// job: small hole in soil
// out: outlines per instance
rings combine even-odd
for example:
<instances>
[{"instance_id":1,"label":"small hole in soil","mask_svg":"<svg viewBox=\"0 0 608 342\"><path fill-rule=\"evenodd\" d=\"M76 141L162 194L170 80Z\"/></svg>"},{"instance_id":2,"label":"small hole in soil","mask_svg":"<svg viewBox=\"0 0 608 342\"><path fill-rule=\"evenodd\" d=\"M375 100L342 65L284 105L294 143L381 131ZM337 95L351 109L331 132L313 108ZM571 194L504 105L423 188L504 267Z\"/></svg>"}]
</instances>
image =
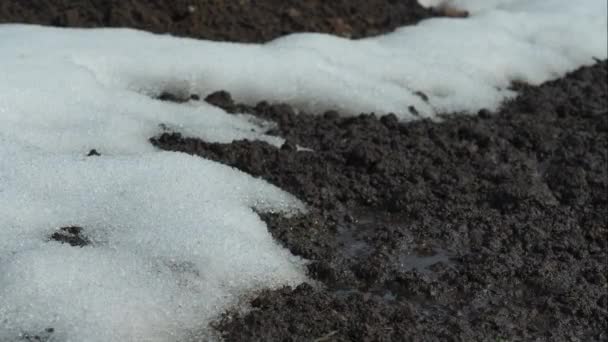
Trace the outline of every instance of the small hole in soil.
<instances>
[{"instance_id":1,"label":"small hole in soil","mask_svg":"<svg viewBox=\"0 0 608 342\"><path fill-rule=\"evenodd\" d=\"M50 239L56 241L63 243L67 243L73 246L78 247L82 247L86 246L90 244L90 240L83 234L83 228L76 226L72 226L70 227L63 227L58 230L50 236Z\"/></svg>"}]
</instances>

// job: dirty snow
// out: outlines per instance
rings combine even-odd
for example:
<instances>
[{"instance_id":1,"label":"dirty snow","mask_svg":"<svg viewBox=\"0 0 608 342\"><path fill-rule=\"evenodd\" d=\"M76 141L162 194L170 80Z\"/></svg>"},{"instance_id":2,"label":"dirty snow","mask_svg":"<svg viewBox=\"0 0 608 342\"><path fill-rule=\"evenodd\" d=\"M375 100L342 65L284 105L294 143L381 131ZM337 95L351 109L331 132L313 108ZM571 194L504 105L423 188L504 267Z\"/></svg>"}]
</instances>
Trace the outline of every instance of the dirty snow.
<instances>
[{"instance_id":1,"label":"dirty snow","mask_svg":"<svg viewBox=\"0 0 608 342\"><path fill-rule=\"evenodd\" d=\"M158 152L147 142L148 138L167 130L218 142L229 142L235 139L262 139L278 146L282 140L263 134L269 127L244 115L230 115L199 100L180 105L153 99L162 92L203 95L222 88L231 92L238 102L281 101L315 113L334 108L346 114L395 112L403 120L418 118L407 109L413 105L420 116L433 117L439 113L493 109L514 93L507 88L513 80L538 84L607 55L607 1L525 0L496 1L454 0L473 15L467 19L432 19L383 36L355 41L319 34L294 34L263 45L199 41L124 29L64 29L22 25L0 25L0 341L12 341L35 335L55 341L177 341L204 330L207 323L240 298L257 289L304 282L303 262L275 243L254 210L291 212L305 209L295 198L271 185L219 164L177 153ZM50 240L52 233L65 226L82 226L90 246L76 247ZM99 157L84 157L93 147L103 154ZM416 92L423 92L430 99L426 103Z\"/></svg>"}]
</instances>

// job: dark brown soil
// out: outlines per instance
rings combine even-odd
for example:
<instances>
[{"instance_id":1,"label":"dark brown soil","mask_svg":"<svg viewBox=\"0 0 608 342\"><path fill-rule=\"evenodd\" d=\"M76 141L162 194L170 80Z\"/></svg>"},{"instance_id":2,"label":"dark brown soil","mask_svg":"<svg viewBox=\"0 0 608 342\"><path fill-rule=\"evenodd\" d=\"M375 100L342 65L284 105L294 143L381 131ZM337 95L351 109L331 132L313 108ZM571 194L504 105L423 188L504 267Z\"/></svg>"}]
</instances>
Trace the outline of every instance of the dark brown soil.
<instances>
[{"instance_id":1,"label":"dark brown soil","mask_svg":"<svg viewBox=\"0 0 608 342\"><path fill-rule=\"evenodd\" d=\"M89 240L83 233L83 227L73 226L71 227L63 227L59 229L54 233L50 237L51 240L56 241L62 243L67 243L75 247L83 247L90 244Z\"/></svg>"},{"instance_id":2,"label":"dark brown soil","mask_svg":"<svg viewBox=\"0 0 608 342\"><path fill-rule=\"evenodd\" d=\"M0 22L20 22L59 26L80 27L129 27L164 33L198 38L244 42L263 42L293 32L321 32L356 38L375 35L391 31L400 26L415 23L434 14L418 5L417 0L305 0L140 0L1 0L0 5Z\"/></svg>"},{"instance_id":3,"label":"dark brown soil","mask_svg":"<svg viewBox=\"0 0 608 342\"><path fill-rule=\"evenodd\" d=\"M265 292L251 300L252 312L227 314L215 326L230 341L608 341L608 284L606 276L608 252L608 108L607 61L583 68L561 79L535 88L519 84L520 98L506 104L498 114L481 111L476 115L449 119L442 123L423 121L400 125L394 116L342 118L335 112L296 115L288 105L261 103L254 107L235 105L227 93L214 93L205 99L230 111L245 111L279 123L274 133L288 140L280 150L261 142L240 141L229 144L213 144L168 133L150 140L160 148L195 154L231 165L265 179L298 196L312 207L310 215L288 219L272 215L263 215L273 235L292 252L310 259L310 275L321 283L320 288L308 285ZM126 26L193 37L238 41L266 41L289 32L311 31L358 37L379 34L433 15L411 0L329 1L257 0L231 1L209 0L121 0L4 0L0 2L0 22L23 22L70 26ZM80 246L83 233L70 227L50 237L54 240ZM187 100L163 93L162 101L196 101L208 94L194 94ZM50 340L53 329L43 335L27 340ZM312 148L313 152L298 151L297 146Z\"/></svg>"},{"instance_id":4,"label":"dark brown soil","mask_svg":"<svg viewBox=\"0 0 608 342\"><path fill-rule=\"evenodd\" d=\"M263 142L240 141L229 144L214 144L167 133L150 141L160 148L191 153L231 165L291 192L314 208L310 215L290 219L269 215L264 216L274 236L295 253L313 261L309 268L311 276L325 284L321 289L306 286L267 292L252 301L253 311L244 315L229 315L218 325L230 341L307 341L325 337L333 341L370 340L510 340L605 340L607 318L607 215L608 65L605 61L577 71L560 80L537 87L519 86L522 95L497 113L482 111L476 116L452 118L440 124L427 121L399 124L394 116L342 118L332 111L321 115L295 114L289 106L261 103L254 107L234 105L226 93L213 94L206 99L231 111L248 112L279 123L275 133L288 139L280 150ZM296 145L312 148L315 152L297 151Z\"/></svg>"}]
</instances>

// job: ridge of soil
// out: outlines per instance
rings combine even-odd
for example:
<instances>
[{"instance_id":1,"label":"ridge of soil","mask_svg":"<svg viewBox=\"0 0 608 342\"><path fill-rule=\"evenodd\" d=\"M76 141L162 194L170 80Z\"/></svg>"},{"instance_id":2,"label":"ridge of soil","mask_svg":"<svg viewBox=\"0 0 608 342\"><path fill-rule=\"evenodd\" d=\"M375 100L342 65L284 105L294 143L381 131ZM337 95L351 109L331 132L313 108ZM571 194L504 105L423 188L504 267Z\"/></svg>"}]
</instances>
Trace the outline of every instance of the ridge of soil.
<instances>
[{"instance_id":1,"label":"ridge of soil","mask_svg":"<svg viewBox=\"0 0 608 342\"><path fill-rule=\"evenodd\" d=\"M305 201L312 209L308 215L289 219L274 215L263 215L273 236L294 253L313 261L309 267L310 275L325 285L319 289L308 285L264 292L251 302L252 312L227 314L218 326L228 341L308 341L318 339L336 341L369 340L395 341L416 340L519 341L605 340L608 317L607 215L608 63L603 61L537 87L518 85L521 96L505 104L498 114L482 110L475 116L453 117L441 123L426 121L399 123L393 115L343 118L333 111L322 115L296 114L289 105L261 103L252 107L233 104L227 92L212 93L206 100L232 112L246 112L278 123L273 133L288 139L280 149L259 141L237 141L230 144L214 144L168 132L150 140L154 145L165 150L180 151L219 161L269 181ZM296 145L311 148L314 152L298 151Z\"/></svg>"},{"instance_id":2,"label":"ridge of soil","mask_svg":"<svg viewBox=\"0 0 608 342\"><path fill-rule=\"evenodd\" d=\"M223 40L239 42L265 42L290 33L299 32L311 32L330 33L346 37L357 38L372 36L392 31L397 27L414 24L423 19L440 14L420 6L416 0L334 0L330 1L316 0L300 1L296 0L84 0L2 0L0 4L0 22L16 22L69 27L130 27L160 33L170 33L175 35L214 40Z\"/></svg>"}]
</instances>

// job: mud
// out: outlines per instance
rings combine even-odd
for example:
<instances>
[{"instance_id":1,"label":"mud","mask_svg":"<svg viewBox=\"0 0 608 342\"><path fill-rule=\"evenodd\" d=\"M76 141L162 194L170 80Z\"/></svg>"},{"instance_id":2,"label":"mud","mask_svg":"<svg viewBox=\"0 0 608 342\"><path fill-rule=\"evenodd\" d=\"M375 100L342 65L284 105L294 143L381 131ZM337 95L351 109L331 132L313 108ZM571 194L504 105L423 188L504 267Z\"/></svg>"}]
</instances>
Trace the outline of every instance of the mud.
<instances>
[{"instance_id":1,"label":"mud","mask_svg":"<svg viewBox=\"0 0 608 342\"><path fill-rule=\"evenodd\" d=\"M159 148L193 154L225 163L264 179L298 196L312 208L310 215L289 219L272 215L263 215L274 237L295 253L311 260L310 275L324 285L264 292L250 303L254 309L248 313L228 313L218 325L228 341L273 340L298 341L322 340L341 341L363 340L570 341L606 340L607 306L607 178L608 110L607 61L603 61L538 87L516 85L521 95L494 114L482 109L477 115L447 119L441 123L423 121L401 124L391 115L378 118L370 114L347 119L332 111L321 115L297 114L288 105L261 103L253 107L235 105L226 92L210 94L206 100L231 112L247 112L277 123L274 133L288 140L280 149L259 141L239 141L229 144L215 144L183 137L178 133L166 133L150 140ZM296 144L314 151L298 151Z\"/></svg>"},{"instance_id":2,"label":"mud","mask_svg":"<svg viewBox=\"0 0 608 342\"><path fill-rule=\"evenodd\" d=\"M391 31L400 26L412 24L431 16L444 15L423 8L414 0L387 1L383 0L309 0L305 1L291 0L76 0L1 0L0 5L0 22L21 22L70 27L130 27L156 32L196 38L245 42L264 42L289 33L298 32L312 32L331 33L346 37L358 38L376 35Z\"/></svg>"}]
</instances>

